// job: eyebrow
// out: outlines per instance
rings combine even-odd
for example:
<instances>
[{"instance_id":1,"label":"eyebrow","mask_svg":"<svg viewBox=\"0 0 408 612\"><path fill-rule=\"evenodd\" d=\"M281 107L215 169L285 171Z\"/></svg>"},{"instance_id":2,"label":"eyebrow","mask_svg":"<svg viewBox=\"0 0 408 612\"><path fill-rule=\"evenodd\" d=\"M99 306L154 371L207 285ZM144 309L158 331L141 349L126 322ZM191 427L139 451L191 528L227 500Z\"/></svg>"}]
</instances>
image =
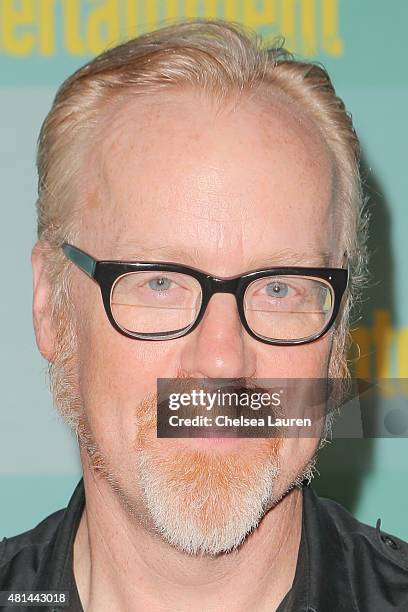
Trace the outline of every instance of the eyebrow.
<instances>
[{"instance_id":1,"label":"eyebrow","mask_svg":"<svg viewBox=\"0 0 408 612\"><path fill-rule=\"evenodd\" d=\"M185 265L191 265L202 269L203 256L195 246L188 249L169 245L164 245L156 247L148 247L137 242L129 240L114 244L111 249L112 257L124 261L173 261ZM329 267L334 255L325 251L310 250L309 252L298 252L291 249L287 248L274 252L250 257L247 261L247 269L288 266Z\"/></svg>"},{"instance_id":2,"label":"eyebrow","mask_svg":"<svg viewBox=\"0 0 408 612\"><path fill-rule=\"evenodd\" d=\"M333 254L322 251L313 251L300 253L289 249L284 250L254 259L250 259L249 264L253 263L257 265L261 264L263 266L294 266L298 265L303 266L328 267L333 257Z\"/></svg>"}]
</instances>

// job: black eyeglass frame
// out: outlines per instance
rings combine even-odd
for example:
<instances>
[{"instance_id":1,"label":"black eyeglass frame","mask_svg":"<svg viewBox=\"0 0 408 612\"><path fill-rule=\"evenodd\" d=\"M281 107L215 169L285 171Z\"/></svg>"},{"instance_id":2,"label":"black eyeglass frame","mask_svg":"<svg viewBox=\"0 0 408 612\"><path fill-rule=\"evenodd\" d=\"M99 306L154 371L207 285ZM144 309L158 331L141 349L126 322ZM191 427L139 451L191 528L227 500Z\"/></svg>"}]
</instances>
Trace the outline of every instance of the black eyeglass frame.
<instances>
[{"instance_id":1,"label":"black eyeglass frame","mask_svg":"<svg viewBox=\"0 0 408 612\"><path fill-rule=\"evenodd\" d=\"M108 260L97 260L87 253L73 245L64 242L62 249L68 259L84 272L99 285L106 314L111 324L118 332L127 337L142 340L170 340L185 336L193 331L201 322L211 297L216 293L230 293L235 295L241 323L250 336L266 344L280 346L288 346L306 344L313 342L325 335L335 322L348 281L349 273L348 269L342 268L290 267L278 267L254 270L241 275L222 278L216 277L196 268L173 262L143 262ZM258 335L251 329L247 322L244 310L244 296L248 285L257 279L272 276L286 276L297 275L325 280L331 287L334 300L331 317L321 332L305 339L291 340L270 339ZM149 271L172 272L187 274L196 279L201 286L202 296L201 305L195 320L190 327L183 328L179 335L175 335L176 330L172 332L162 332L142 333L132 332L120 326L113 317L111 306L111 295L115 282L123 275L138 271Z\"/></svg>"}]
</instances>

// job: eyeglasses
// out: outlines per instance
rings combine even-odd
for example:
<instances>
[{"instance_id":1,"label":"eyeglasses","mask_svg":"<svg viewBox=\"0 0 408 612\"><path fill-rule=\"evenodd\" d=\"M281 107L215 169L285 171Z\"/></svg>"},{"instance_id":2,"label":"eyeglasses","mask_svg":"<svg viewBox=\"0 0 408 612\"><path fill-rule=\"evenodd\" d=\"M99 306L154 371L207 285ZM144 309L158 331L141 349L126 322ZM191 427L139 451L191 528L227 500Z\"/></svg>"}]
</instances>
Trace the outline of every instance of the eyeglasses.
<instances>
[{"instance_id":1,"label":"eyeglasses","mask_svg":"<svg viewBox=\"0 0 408 612\"><path fill-rule=\"evenodd\" d=\"M266 344L287 346L310 343L323 336L333 324L339 311L341 301L348 282L348 269L338 268L279 267L251 271L244 274L226 278L214 277L201 270L172 262L99 261L75 246L64 243L62 249L68 258L99 285L107 317L114 328L126 337L142 340L168 340L178 338L190 333L198 326L203 317L210 298L216 293L230 293L235 295L241 323L250 336Z\"/></svg>"}]
</instances>

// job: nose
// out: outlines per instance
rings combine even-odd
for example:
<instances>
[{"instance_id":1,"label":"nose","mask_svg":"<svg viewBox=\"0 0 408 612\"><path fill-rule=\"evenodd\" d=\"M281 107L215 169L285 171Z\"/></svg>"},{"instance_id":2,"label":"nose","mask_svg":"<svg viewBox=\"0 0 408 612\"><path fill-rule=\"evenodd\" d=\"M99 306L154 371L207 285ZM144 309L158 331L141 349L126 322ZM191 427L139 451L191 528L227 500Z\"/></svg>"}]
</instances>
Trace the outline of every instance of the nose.
<instances>
[{"instance_id":1,"label":"nose","mask_svg":"<svg viewBox=\"0 0 408 612\"><path fill-rule=\"evenodd\" d=\"M217 293L212 296L208 304L203 318L195 330L186 337L181 358L181 368L192 377L201 378L226 378L253 377L256 369L256 357L255 340L250 337L242 325L239 315L235 296L227 293Z\"/></svg>"}]
</instances>

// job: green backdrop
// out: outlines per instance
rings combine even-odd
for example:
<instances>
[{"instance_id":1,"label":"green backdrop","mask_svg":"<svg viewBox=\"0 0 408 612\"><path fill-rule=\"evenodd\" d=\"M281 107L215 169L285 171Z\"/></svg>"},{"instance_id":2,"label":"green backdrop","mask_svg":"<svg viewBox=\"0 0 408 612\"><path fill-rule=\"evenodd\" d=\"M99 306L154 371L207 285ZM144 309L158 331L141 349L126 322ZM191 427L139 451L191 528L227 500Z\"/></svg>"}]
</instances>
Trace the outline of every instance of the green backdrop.
<instances>
[{"instance_id":1,"label":"green backdrop","mask_svg":"<svg viewBox=\"0 0 408 612\"><path fill-rule=\"evenodd\" d=\"M269 39L278 34L286 37L286 46L301 57L320 61L327 67L337 90L349 108L364 148L363 170L372 213L371 251L375 285L366 293L363 316L354 332L363 356L356 365L358 376L408 378L408 283L406 246L408 230L407 181L408 38L406 34L408 3L404 0L219 0L98 0L0 0L0 154L2 225L0 248L2 261L0 372L3 394L0 422L0 537L28 529L53 510L65 505L81 472L75 441L53 409L47 385L46 366L36 349L31 320L31 284L30 251L35 239L35 150L37 134L59 83L84 61L116 41L185 17L222 17L246 23ZM383 529L408 539L408 438L338 440L321 452L320 475L314 482L319 492L342 502L361 520L373 524L381 516Z\"/></svg>"}]
</instances>

